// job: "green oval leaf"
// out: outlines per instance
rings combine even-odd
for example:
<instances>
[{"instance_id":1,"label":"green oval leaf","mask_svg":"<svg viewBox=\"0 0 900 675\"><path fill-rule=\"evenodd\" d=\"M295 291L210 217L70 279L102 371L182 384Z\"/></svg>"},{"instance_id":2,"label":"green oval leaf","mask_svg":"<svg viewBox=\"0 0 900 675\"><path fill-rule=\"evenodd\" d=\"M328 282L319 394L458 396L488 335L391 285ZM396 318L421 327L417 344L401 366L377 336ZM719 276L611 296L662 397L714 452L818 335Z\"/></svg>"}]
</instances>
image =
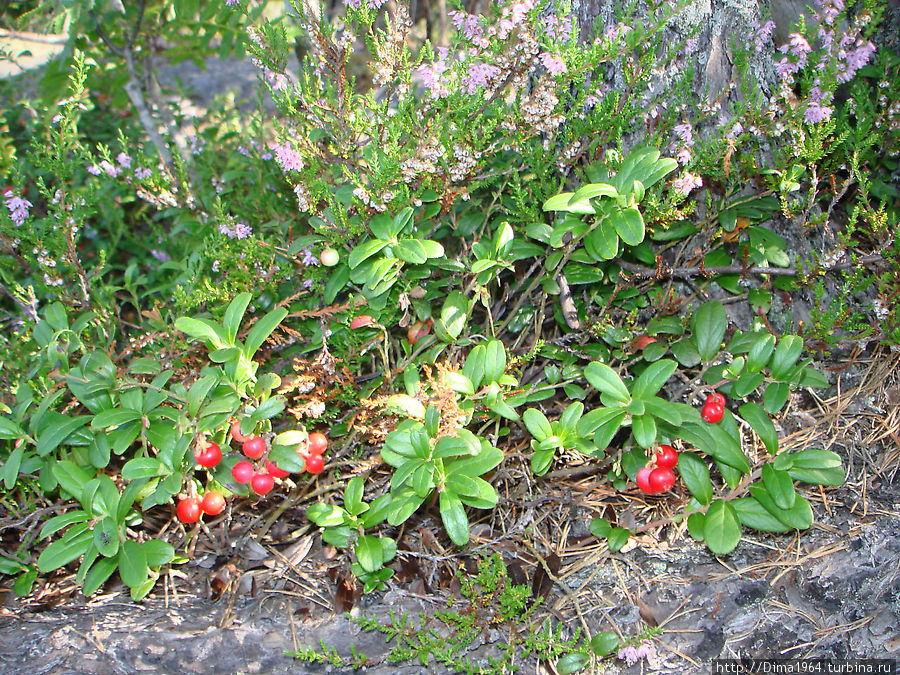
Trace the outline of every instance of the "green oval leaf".
<instances>
[{"instance_id":1,"label":"green oval leaf","mask_svg":"<svg viewBox=\"0 0 900 675\"><path fill-rule=\"evenodd\" d=\"M709 504L713 495L713 488L710 479L709 469L705 462L693 453L683 452L679 454L677 467L681 478L692 495L702 504Z\"/></svg>"},{"instance_id":2,"label":"green oval leaf","mask_svg":"<svg viewBox=\"0 0 900 675\"><path fill-rule=\"evenodd\" d=\"M446 489L440 492L439 501L439 508L441 517L448 534L453 542L458 546L464 546L469 541L469 523L463 506L457 495Z\"/></svg>"},{"instance_id":3,"label":"green oval leaf","mask_svg":"<svg viewBox=\"0 0 900 675\"><path fill-rule=\"evenodd\" d=\"M746 421L757 434L763 442L769 454L773 455L777 453L778 449L778 435L774 425L768 413L760 406L753 402L747 402L739 407L739 413L742 419Z\"/></svg>"},{"instance_id":4,"label":"green oval leaf","mask_svg":"<svg viewBox=\"0 0 900 675\"><path fill-rule=\"evenodd\" d=\"M691 318L691 328L696 346L701 358L705 362L711 361L719 352L727 327L727 316L723 305L717 301L711 301L700 306Z\"/></svg>"},{"instance_id":5,"label":"green oval leaf","mask_svg":"<svg viewBox=\"0 0 900 675\"><path fill-rule=\"evenodd\" d=\"M605 364L598 362L591 362L585 368L584 373L585 377L590 384L601 393L604 393L615 400L625 404L631 402L631 396L626 386L617 373L611 368Z\"/></svg>"},{"instance_id":6,"label":"green oval leaf","mask_svg":"<svg viewBox=\"0 0 900 675\"><path fill-rule=\"evenodd\" d=\"M710 550L717 555L723 555L731 552L737 545L741 537L741 524L731 505L723 500L716 500L710 504L705 516L704 525L704 538Z\"/></svg>"},{"instance_id":7,"label":"green oval leaf","mask_svg":"<svg viewBox=\"0 0 900 675\"><path fill-rule=\"evenodd\" d=\"M762 469L761 474L763 483L777 506L782 509L788 510L793 507L797 496L794 488L793 481L790 476L786 471L780 471L776 469L770 464L766 464Z\"/></svg>"}]
</instances>

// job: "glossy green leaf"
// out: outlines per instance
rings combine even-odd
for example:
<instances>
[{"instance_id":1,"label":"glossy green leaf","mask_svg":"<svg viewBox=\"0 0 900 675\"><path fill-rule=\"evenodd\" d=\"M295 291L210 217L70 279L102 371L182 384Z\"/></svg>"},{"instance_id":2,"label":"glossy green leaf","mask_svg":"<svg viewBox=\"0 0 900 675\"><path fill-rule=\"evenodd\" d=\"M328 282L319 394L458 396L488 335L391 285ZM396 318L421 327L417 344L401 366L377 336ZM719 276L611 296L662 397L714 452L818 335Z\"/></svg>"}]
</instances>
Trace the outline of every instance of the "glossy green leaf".
<instances>
[{"instance_id":1,"label":"glossy green leaf","mask_svg":"<svg viewBox=\"0 0 900 675\"><path fill-rule=\"evenodd\" d=\"M701 305L691 317L691 328L693 335L693 340L703 361L710 362L719 352L727 327L727 316L723 305L717 301L710 301Z\"/></svg>"},{"instance_id":2,"label":"glossy green leaf","mask_svg":"<svg viewBox=\"0 0 900 675\"><path fill-rule=\"evenodd\" d=\"M803 340L799 336L793 335L785 335L779 340L776 348L771 360L770 367L772 377L777 380L783 380L789 377L793 368L800 356L803 346Z\"/></svg>"},{"instance_id":3,"label":"glossy green leaf","mask_svg":"<svg viewBox=\"0 0 900 675\"><path fill-rule=\"evenodd\" d=\"M237 336L239 328L245 312L251 300L251 293L244 292L237 295L229 305L225 312L223 320L223 326L225 333L225 343L233 345Z\"/></svg>"},{"instance_id":4,"label":"glossy green leaf","mask_svg":"<svg viewBox=\"0 0 900 675\"><path fill-rule=\"evenodd\" d=\"M655 418L651 415L639 415L632 418L632 429L635 440L642 448L649 448L656 443L657 435L657 428Z\"/></svg>"},{"instance_id":5,"label":"glossy green leaf","mask_svg":"<svg viewBox=\"0 0 900 675\"><path fill-rule=\"evenodd\" d=\"M635 246L643 241L645 234L645 226L643 218L639 210L635 207L630 207L611 214L610 219L619 237L627 244L631 246Z\"/></svg>"},{"instance_id":6,"label":"glossy green leaf","mask_svg":"<svg viewBox=\"0 0 900 675\"><path fill-rule=\"evenodd\" d=\"M790 390L788 383L769 383L767 386L763 396L763 405L766 412L773 415L779 412L787 400Z\"/></svg>"},{"instance_id":7,"label":"glossy green leaf","mask_svg":"<svg viewBox=\"0 0 900 675\"><path fill-rule=\"evenodd\" d=\"M840 456L831 451L810 449L796 452L790 454L791 466L786 470L793 479L811 484L831 486L843 485L845 478L845 471L842 465Z\"/></svg>"},{"instance_id":8,"label":"glossy green leaf","mask_svg":"<svg viewBox=\"0 0 900 675\"><path fill-rule=\"evenodd\" d=\"M584 373L585 377L592 386L600 392L606 394L615 400L626 404L631 401L631 396L626 386L617 373L611 368L605 364L595 361L588 364L585 368Z\"/></svg>"},{"instance_id":9,"label":"glossy green leaf","mask_svg":"<svg viewBox=\"0 0 900 675\"><path fill-rule=\"evenodd\" d=\"M762 481L777 507L787 510L793 507L797 496L794 488L793 481L790 476L786 471L780 471L770 464L767 464L762 467L761 473Z\"/></svg>"},{"instance_id":10,"label":"glossy green leaf","mask_svg":"<svg viewBox=\"0 0 900 675\"><path fill-rule=\"evenodd\" d=\"M269 312L255 323L251 329L245 340L243 350L247 359L251 359L262 344L277 327L289 312L284 308L276 308Z\"/></svg>"},{"instance_id":11,"label":"glossy green leaf","mask_svg":"<svg viewBox=\"0 0 900 675\"><path fill-rule=\"evenodd\" d=\"M522 419L528 430L535 439L541 441L553 434L549 421L539 410L533 408L529 408L522 414Z\"/></svg>"},{"instance_id":12,"label":"glossy green leaf","mask_svg":"<svg viewBox=\"0 0 900 675\"><path fill-rule=\"evenodd\" d=\"M590 657L586 654L577 652L573 652L565 655L556 662L556 671L561 675L570 675L584 669L590 662Z\"/></svg>"},{"instance_id":13,"label":"glossy green leaf","mask_svg":"<svg viewBox=\"0 0 900 675\"><path fill-rule=\"evenodd\" d=\"M709 549L717 555L723 555L731 552L739 543L741 536L741 524L735 512L730 503L720 500L715 500L710 505L705 515L704 524L704 538Z\"/></svg>"},{"instance_id":14,"label":"glossy green leaf","mask_svg":"<svg viewBox=\"0 0 900 675\"><path fill-rule=\"evenodd\" d=\"M808 502L801 495L796 495L793 507L789 509L783 509L776 504L773 498L763 484L752 484L749 489L752 496L770 513L783 523L793 529L803 530L809 528L813 521L813 514Z\"/></svg>"},{"instance_id":15,"label":"glossy green leaf","mask_svg":"<svg viewBox=\"0 0 900 675\"><path fill-rule=\"evenodd\" d=\"M463 506L457 495L445 489L440 493L439 500L439 509L441 517L448 534L453 542L458 546L464 546L469 541L469 523Z\"/></svg>"},{"instance_id":16,"label":"glossy green leaf","mask_svg":"<svg viewBox=\"0 0 900 675\"><path fill-rule=\"evenodd\" d=\"M670 359L663 359L650 364L641 374L634 383L632 389L632 396L636 398L643 399L653 396L658 392L671 377L677 367L677 363Z\"/></svg>"},{"instance_id":17,"label":"glossy green leaf","mask_svg":"<svg viewBox=\"0 0 900 675\"><path fill-rule=\"evenodd\" d=\"M757 336L747 355L747 368L754 373L759 372L769 361L775 347L775 337L769 333Z\"/></svg>"},{"instance_id":18,"label":"glossy green leaf","mask_svg":"<svg viewBox=\"0 0 900 675\"><path fill-rule=\"evenodd\" d=\"M687 520L688 531L692 538L697 541L703 541L705 537L705 514L699 513L692 513Z\"/></svg>"},{"instance_id":19,"label":"glossy green leaf","mask_svg":"<svg viewBox=\"0 0 900 675\"><path fill-rule=\"evenodd\" d=\"M617 650L620 644L619 638L616 633L608 631L595 633L591 640L591 649L593 653L600 657L605 657Z\"/></svg>"},{"instance_id":20,"label":"glossy green leaf","mask_svg":"<svg viewBox=\"0 0 900 675\"><path fill-rule=\"evenodd\" d=\"M731 501L732 506L738 518L744 526L760 531L769 532L785 532L791 529L788 525L784 524L767 510L754 497L742 497Z\"/></svg>"},{"instance_id":21,"label":"glossy green leaf","mask_svg":"<svg viewBox=\"0 0 900 675\"><path fill-rule=\"evenodd\" d=\"M760 406L753 402L748 402L740 406L739 411L741 418L745 420L757 434L763 442L768 452L773 455L777 453L778 449L778 435L774 425L768 413Z\"/></svg>"},{"instance_id":22,"label":"glossy green leaf","mask_svg":"<svg viewBox=\"0 0 900 675\"><path fill-rule=\"evenodd\" d=\"M686 452L679 453L677 469L685 485L693 496L703 505L709 504L713 495L713 489L710 477L709 469L705 462L695 454Z\"/></svg>"},{"instance_id":23,"label":"glossy green leaf","mask_svg":"<svg viewBox=\"0 0 900 675\"><path fill-rule=\"evenodd\" d=\"M146 581L148 576L147 560L145 551L138 542L132 540L128 540L123 543L119 559L119 570L122 581L131 588L135 588Z\"/></svg>"}]
</instances>

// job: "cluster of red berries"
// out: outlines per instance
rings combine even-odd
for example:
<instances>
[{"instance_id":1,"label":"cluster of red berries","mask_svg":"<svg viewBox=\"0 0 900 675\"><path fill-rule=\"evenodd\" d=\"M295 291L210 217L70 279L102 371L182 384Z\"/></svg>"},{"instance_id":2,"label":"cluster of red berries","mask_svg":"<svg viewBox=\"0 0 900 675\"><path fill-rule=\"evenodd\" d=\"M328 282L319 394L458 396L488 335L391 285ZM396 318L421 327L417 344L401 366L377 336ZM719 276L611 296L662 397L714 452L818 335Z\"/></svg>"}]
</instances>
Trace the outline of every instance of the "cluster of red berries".
<instances>
[{"instance_id":1,"label":"cluster of red berries","mask_svg":"<svg viewBox=\"0 0 900 675\"><path fill-rule=\"evenodd\" d=\"M189 496L181 499L178 504L176 510L177 515L180 520L185 523L193 523L198 521L203 514L214 516L219 514L225 509L226 503L225 497L220 493L216 491L208 490L202 498L195 496Z\"/></svg>"},{"instance_id":2,"label":"cluster of red berries","mask_svg":"<svg viewBox=\"0 0 900 675\"><path fill-rule=\"evenodd\" d=\"M239 484L250 484L251 489L258 495L265 495L273 489L275 478L286 478L290 473L280 468L268 458L268 445L264 438L255 435L245 436L240 432L240 421L234 421L230 429L232 438L241 444L242 453L250 460L264 460L264 468L260 471L249 461L243 460L236 463L232 469L232 477ZM202 498L194 495L181 498L176 508L177 517L184 523L195 523L205 514L212 516L220 514L226 507L225 497L217 491L207 489ZM304 461L305 465L304 470L312 474L317 474L323 471L325 462L323 456L328 444L327 436L319 431L308 434L307 445L298 447L297 452ZM194 457L198 465L207 469L212 469L219 465L223 456L220 446L213 441L201 441L194 450Z\"/></svg>"},{"instance_id":3,"label":"cluster of red berries","mask_svg":"<svg viewBox=\"0 0 900 675\"><path fill-rule=\"evenodd\" d=\"M701 416L705 422L713 424L720 422L724 414L724 408L726 400L724 396L718 392L714 392L708 396L701 411Z\"/></svg>"},{"instance_id":4,"label":"cluster of red berries","mask_svg":"<svg viewBox=\"0 0 900 675\"><path fill-rule=\"evenodd\" d=\"M250 485L252 490L259 495L266 495L274 486L274 478L286 478L290 474L265 457L264 469L258 471L250 461L243 460L236 463L232 469L232 476L237 483ZM318 475L324 468L323 454L327 446L327 437L320 432L309 433L306 448L298 448L297 453L304 459L306 472ZM245 436L240 432L239 423L235 421L231 428L232 437L242 444L242 452L249 460L261 460L268 454L268 447L264 438L257 436Z\"/></svg>"},{"instance_id":5,"label":"cluster of red berries","mask_svg":"<svg viewBox=\"0 0 900 675\"><path fill-rule=\"evenodd\" d=\"M671 445L661 445L652 462L638 471L636 478L636 482L640 490L648 494L658 494L670 490L676 482L676 477L672 469L678 463L678 453Z\"/></svg>"}]
</instances>

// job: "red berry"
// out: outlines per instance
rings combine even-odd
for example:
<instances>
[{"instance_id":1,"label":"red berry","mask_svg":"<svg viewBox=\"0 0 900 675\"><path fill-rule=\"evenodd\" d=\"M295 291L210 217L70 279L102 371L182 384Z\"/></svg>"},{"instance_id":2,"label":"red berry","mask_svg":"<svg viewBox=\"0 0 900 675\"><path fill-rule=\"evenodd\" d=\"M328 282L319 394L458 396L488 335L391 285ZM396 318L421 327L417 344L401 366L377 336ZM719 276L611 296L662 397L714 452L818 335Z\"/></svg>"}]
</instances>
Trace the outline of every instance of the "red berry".
<instances>
[{"instance_id":1,"label":"red berry","mask_svg":"<svg viewBox=\"0 0 900 675\"><path fill-rule=\"evenodd\" d=\"M207 491L204 495L200 506L205 514L213 516L220 514L225 509L226 501L224 497L221 493L214 491Z\"/></svg>"},{"instance_id":2,"label":"red berry","mask_svg":"<svg viewBox=\"0 0 900 675\"><path fill-rule=\"evenodd\" d=\"M251 487L253 491L260 495L266 495L274 486L274 479L269 473L260 473L253 476L251 482Z\"/></svg>"},{"instance_id":3,"label":"red berry","mask_svg":"<svg viewBox=\"0 0 900 675\"><path fill-rule=\"evenodd\" d=\"M659 445L659 452L655 455L655 460L657 467L664 468L671 468L677 465L678 459L678 453L671 445Z\"/></svg>"},{"instance_id":4,"label":"red berry","mask_svg":"<svg viewBox=\"0 0 900 675\"><path fill-rule=\"evenodd\" d=\"M222 458L222 453L219 445L213 442L207 441L204 448L200 449L195 449L195 459L200 466L206 468L212 468L218 465Z\"/></svg>"},{"instance_id":5,"label":"red berry","mask_svg":"<svg viewBox=\"0 0 900 675\"><path fill-rule=\"evenodd\" d=\"M280 469L273 461L267 460L265 465L267 473L277 478L284 478L288 476L290 472Z\"/></svg>"},{"instance_id":6,"label":"red berry","mask_svg":"<svg viewBox=\"0 0 900 675\"><path fill-rule=\"evenodd\" d=\"M638 471L636 478L636 482L640 490L646 493L651 493L652 491L650 487L649 478L652 471L650 468L645 466Z\"/></svg>"},{"instance_id":7,"label":"red berry","mask_svg":"<svg viewBox=\"0 0 900 675\"><path fill-rule=\"evenodd\" d=\"M724 414L724 410L723 406L713 403L707 402L703 407L701 413L701 418L708 423L712 424L720 422Z\"/></svg>"},{"instance_id":8,"label":"red berry","mask_svg":"<svg viewBox=\"0 0 900 675\"><path fill-rule=\"evenodd\" d=\"M251 459L259 459L266 453L267 449L266 443L264 439L258 436L252 436L242 443L242 449L244 455Z\"/></svg>"},{"instance_id":9,"label":"red berry","mask_svg":"<svg viewBox=\"0 0 900 675\"><path fill-rule=\"evenodd\" d=\"M659 493L668 491L674 486L676 479L674 472L669 468L664 468L660 467L653 470L650 474L648 479L649 485L653 493Z\"/></svg>"},{"instance_id":10,"label":"red berry","mask_svg":"<svg viewBox=\"0 0 900 675\"><path fill-rule=\"evenodd\" d=\"M326 449L328 444L327 436L320 432L311 432L308 437L308 451L310 455L322 455Z\"/></svg>"},{"instance_id":11,"label":"red berry","mask_svg":"<svg viewBox=\"0 0 900 675\"><path fill-rule=\"evenodd\" d=\"M230 431L233 439L241 444L246 441L251 437L245 435L241 433L240 429L241 423L239 420L235 420L230 427Z\"/></svg>"},{"instance_id":12,"label":"red berry","mask_svg":"<svg viewBox=\"0 0 900 675\"><path fill-rule=\"evenodd\" d=\"M718 392L714 392L708 396L705 403L714 403L724 407L726 402L725 396Z\"/></svg>"},{"instance_id":13,"label":"red berry","mask_svg":"<svg viewBox=\"0 0 900 675\"><path fill-rule=\"evenodd\" d=\"M180 520L185 523L195 523L200 519L202 512L199 498L194 497L185 497L179 501L176 510L177 515Z\"/></svg>"},{"instance_id":14,"label":"red berry","mask_svg":"<svg viewBox=\"0 0 900 675\"><path fill-rule=\"evenodd\" d=\"M232 476L237 483L244 484L250 483L254 473L254 469L251 463L246 461L240 461L234 465L232 472Z\"/></svg>"},{"instance_id":15,"label":"red berry","mask_svg":"<svg viewBox=\"0 0 900 675\"><path fill-rule=\"evenodd\" d=\"M317 474L323 471L325 462L322 456L317 454L312 454L306 461L306 471L312 474Z\"/></svg>"}]
</instances>

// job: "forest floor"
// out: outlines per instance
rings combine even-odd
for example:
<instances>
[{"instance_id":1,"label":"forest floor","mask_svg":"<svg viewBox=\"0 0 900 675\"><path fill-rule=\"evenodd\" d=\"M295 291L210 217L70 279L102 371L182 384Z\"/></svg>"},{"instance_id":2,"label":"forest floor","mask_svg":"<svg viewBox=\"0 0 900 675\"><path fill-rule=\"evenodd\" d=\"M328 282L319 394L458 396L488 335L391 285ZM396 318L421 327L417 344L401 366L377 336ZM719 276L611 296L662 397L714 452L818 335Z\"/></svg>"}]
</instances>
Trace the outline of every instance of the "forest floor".
<instances>
[{"instance_id":1,"label":"forest floor","mask_svg":"<svg viewBox=\"0 0 900 675\"><path fill-rule=\"evenodd\" d=\"M102 593L86 600L75 587L73 574L40 580L31 596L19 600L7 589L0 605L0 671L33 674L166 672L229 673L351 673L350 667L305 663L285 654L304 647L331 648L348 660L354 649L368 657L367 674L442 672L435 664L388 663L390 645L380 633L364 631L350 617L404 614L450 640L452 633L435 613L450 608L463 614L481 611L462 595L456 569L471 569L478 553L500 553L511 581L528 584L543 601L533 615L518 623L490 623L489 616L465 654L475 664L496 656L511 639L521 640L548 619L581 632L615 631L628 638L652 628L653 654L630 668L618 660L606 662L607 672L708 672L710 659L743 657L900 658L900 356L873 344L868 351L848 351L818 363L834 384L825 393L797 392L778 421L783 449L825 448L841 454L849 476L842 487L806 489L816 520L810 530L781 535L747 533L733 553L717 558L666 517L687 496L683 489L667 500L614 491L592 467L572 456L570 464L537 480L527 471L527 440L513 435L506 441L500 505L488 518L473 524L470 548L464 554L441 545L437 514L427 512L401 535L398 571L386 590L363 596L348 586L348 561L326 546L294 503L297 491L215 522L195 539L187 563L172 568L145 602L132 604L125 588L109 584ZM221 92L239 82L256 82L252 70L215 63L202 74L183 66L161 73L201 92ZM624 527L666 522L646 529L614 554L589 533L590 518L613 514ZM526 672L554 673L553 665L526 660L514 666ZM189 100L199 114L209 101Z\"/></svg>"}]
</instances>

